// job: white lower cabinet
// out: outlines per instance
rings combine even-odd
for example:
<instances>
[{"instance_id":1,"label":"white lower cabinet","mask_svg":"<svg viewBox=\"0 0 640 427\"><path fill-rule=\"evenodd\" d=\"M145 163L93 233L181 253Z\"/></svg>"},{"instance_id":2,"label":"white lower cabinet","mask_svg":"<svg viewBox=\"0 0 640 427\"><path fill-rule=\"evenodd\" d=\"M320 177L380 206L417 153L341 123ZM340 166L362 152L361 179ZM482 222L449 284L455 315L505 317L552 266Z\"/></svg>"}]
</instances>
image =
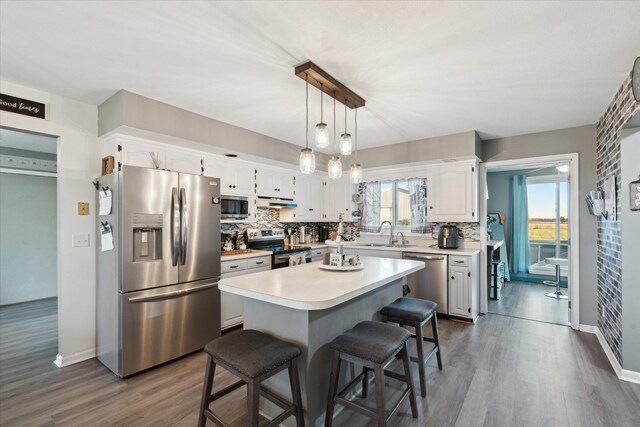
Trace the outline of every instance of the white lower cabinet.
<instances>
[{"instance_id":1,"label":"white lower cabinet","mask_svg":"<svg viewBox=\"0 0 640 427\"><path fill-rule=\"evenodd\" d=\"M449 256L449 314L454 316L467 318L475 321L479 312L479 256L478 254L471 256Z\"/></svg>"},{"instance_id":2,"label":"white lower cabinet","mask_svg":"<svg viewBox=\"0 0 640 427\"><path fill-rule=\"evenodd\" d=\"M318 248L316 249L312 249L311 252L311 261L314 262L318 261L322 261L323 255L328 252L329 252L329 248Z\"/></svg>"},{"instance_id":3,"label":"white lower cabinet","mask_svg":"<svg viewBox=\"0 0 640 427\"><path fill-rule=\"evenodd\" d=\"M221 262L221 278L226 278L244 275L261 271L266 271L271 269L271 256L260 256L262 257L245 258ZM225 292L221 292L221 328L224 329L237 325L243 322L244 297Z\"/></svg>"}]
</instances>

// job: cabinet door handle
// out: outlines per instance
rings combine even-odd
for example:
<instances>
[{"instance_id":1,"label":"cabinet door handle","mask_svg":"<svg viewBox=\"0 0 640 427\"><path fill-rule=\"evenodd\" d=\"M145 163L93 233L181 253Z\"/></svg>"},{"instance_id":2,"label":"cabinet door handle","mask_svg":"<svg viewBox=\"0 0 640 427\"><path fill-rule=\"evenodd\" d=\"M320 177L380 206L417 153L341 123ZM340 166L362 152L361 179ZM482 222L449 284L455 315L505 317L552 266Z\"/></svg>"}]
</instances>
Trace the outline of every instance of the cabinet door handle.
<instances>
[{"instance_id":1,"label":"cabinet door handle","mask_svg":"<svg viewBox=\"0 0 640 427\"><path fill-rule=\"evenodd\" d=\"M464 263L464 261L454 260L454 263Z\"/></svg>"},{"instance_id":2,"label":"cabinet door handle","mask_svg":"<svg viewBox=\"0 0 640 427\"><path fill-rule=\"evenodd\" d=\"M455 276L451 276L451 279L455 279Z\"/></svg>"},{"instance_id":3,"label":"cabinet door handle","mask_svg":"<svg viewBox=\"0 0 640 427\"><path fill-rule=\"evenodd\" d=\"M430 205L429 209L433 209L432 205L431 207Z\"/></svg>"},{"instance_id":4,"label":"cabinet door handle","mask_svg":"<svg viewBox=\"0 0 640 427\"><path fill-rule=\"evenodd\" d=\"M229 267L232 269L237 268L240 266L238 265L234 265Z\"/></svg>"},{"instance_id":5,"label":"cabinet door handle","mask_svg":"<svg viewBox=\"0 0 640 427\"><path fill-rule=\"evenodd\" d=\"M259 261L261 262L256 262L256 265L259 265L264 264L264 261Z\"/></svg>"}]
</instances>

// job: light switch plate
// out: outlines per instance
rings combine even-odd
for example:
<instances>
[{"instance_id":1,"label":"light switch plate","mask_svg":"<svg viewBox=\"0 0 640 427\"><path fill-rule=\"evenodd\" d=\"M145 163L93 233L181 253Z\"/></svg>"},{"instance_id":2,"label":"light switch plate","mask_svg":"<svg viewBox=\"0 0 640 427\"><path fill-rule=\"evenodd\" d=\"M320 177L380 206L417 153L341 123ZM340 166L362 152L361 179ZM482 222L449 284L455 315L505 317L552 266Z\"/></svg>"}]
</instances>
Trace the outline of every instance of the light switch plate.
<instances>
[{"instance_id":1,"label":"light switch plate","mask_svg":"<svg viewBox=\"0 0 640 427\"><path fill-rule=\"evenodd\" d=\"M89 215L89 203L87 202L78 202L77 206L78 214L79 215Z\"/></svg>"},{"instance_id":2,"label":"light switch plate","mask_svg":"<svg viewBox=\"0 0 640 427\"><path fill-rule=\"evenodd\" d=\"M79 247L88 247L89 245L89 234L74 234L72 237L72 247L76 248Z\"/></svg>"}]
</instances>

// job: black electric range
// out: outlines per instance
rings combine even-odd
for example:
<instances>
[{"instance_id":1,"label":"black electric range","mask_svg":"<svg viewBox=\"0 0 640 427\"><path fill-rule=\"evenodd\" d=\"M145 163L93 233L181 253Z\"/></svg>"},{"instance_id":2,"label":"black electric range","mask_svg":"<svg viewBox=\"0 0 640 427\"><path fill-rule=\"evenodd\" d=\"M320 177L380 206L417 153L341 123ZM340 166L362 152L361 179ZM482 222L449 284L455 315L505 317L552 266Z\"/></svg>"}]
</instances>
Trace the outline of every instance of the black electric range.
<instances>
[{"instance_id":1,"label":"black electric range","mask_svg":"<svg viewBox=\"0 0 640 427\"><path fill-rule=\"evenodd\" d=\"M279 228L265 229L254 229L252 228L247 230L247 247L251 249L268 251L272 252L272 268L275 269L289 266L289 257L294 254L304 254L306 262L311 262L311 247L303 247L287 248L285 244L285 235L284 230Z\"/></svg>"}]
</instances>

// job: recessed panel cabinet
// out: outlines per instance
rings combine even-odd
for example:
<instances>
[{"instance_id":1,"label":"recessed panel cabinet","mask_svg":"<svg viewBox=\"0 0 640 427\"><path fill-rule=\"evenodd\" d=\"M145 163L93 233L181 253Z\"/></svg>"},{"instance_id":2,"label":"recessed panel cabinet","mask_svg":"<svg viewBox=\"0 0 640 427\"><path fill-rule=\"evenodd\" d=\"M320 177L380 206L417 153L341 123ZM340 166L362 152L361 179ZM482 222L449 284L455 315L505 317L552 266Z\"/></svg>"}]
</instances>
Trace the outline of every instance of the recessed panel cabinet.
<instances>
[{"instance_id":1,"label":"recessed panel cabinet","mask_svg":"<svg viewBox=\"0 0 640 427\"><path fill-rule=\"evenodd\" d=\"M454 316L466 318L475 321L478 316L479 310L479 253L472 256L449 256L449 314Z\"/></svg>"},{"instance_id":2,"label":"recessed panel cabinet","mask_svg":"<svg viewBox=\"0 0 640 427\"><path fill-rule=\"evenodd\" d=\"M431 222L478 222L478 169L476 161L461 161L459 162L445 163L429 166L427 174L427 219Z\"/></svg>"},{"instance_id":3,"label":"recessed panel cabinet","mask_svg":"<svg viewBox=\"0 0 640 427\"><path fill-rule=\"evenodd\" d=\"M257 166L256 183L256 194L260 196L264 196L284 198L293 198L294 194L294 175L293 171L265 166Z\"/></svg>"},{"instance_id":4,"label":"recessed panel cabinet","mask_svg":"<svg viewBox=\"0 0 640 427\"><path fill-rule=\"evenodd\" d=\"M238 276L261 271L266 271L271 269L271 256L258 257L225 261L221 261L221 278L226 278ZM243 322L244 303L244 297L226 292L221 292L221 328L224 329L237 325Z\"/></svg>"},{"instance_id":5,"label":"recessed panel cabinet","mask_svg":"<svg viewBox=\"0 0 640 427\"><path fill-rule=\"evenodd\" d=\"M247 162L221 157L205 156L203 160L204 174L208 176L218 177L221 181L221 194L243 195L247 196L255 193L255 165Z\"/></svg>"}]
</instances>

